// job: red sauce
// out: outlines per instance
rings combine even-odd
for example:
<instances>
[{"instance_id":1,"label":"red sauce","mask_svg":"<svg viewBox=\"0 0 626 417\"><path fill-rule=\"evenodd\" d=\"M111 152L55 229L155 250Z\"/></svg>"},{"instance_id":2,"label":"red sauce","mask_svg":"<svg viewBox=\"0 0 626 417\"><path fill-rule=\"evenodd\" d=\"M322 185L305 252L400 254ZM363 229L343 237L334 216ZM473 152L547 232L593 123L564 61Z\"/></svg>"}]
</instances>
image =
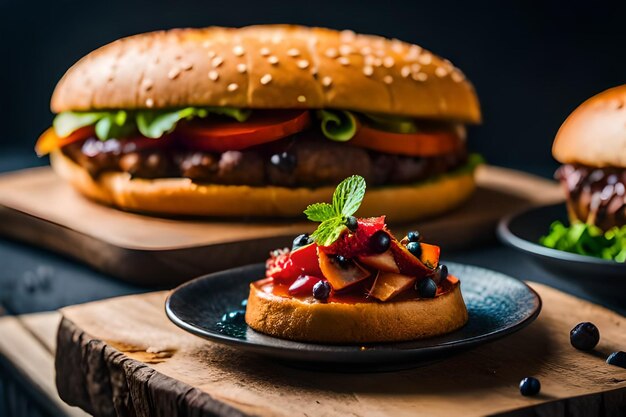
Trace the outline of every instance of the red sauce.
<instances>
[{"instance_id":1,"label":"red sauce","mask_svg":"<svg viewBox=\"0 0 626 417\"><path fill-rule=\"evenodd\" d=\"M373 285L373 278L369 278L365 280L355 284L343 291L339 292L332 291L330 296L328 302L351 304L362 303L380 303L382 302L368 295L368 289ZM289 294L288 290L289 286L282 284L275 284L273 278L264 278L253 283L257 288L266 293L285 298L296 298L302 301L317 302L313 297L294 297ZM445 294L451 291L459 281L456 277L449 275L446 281L439 285L437 291L437 296ZM412 288L407 290L390 300L392 302L414 300L420 299L416 290Z\"/></svg>"}]
</instances>

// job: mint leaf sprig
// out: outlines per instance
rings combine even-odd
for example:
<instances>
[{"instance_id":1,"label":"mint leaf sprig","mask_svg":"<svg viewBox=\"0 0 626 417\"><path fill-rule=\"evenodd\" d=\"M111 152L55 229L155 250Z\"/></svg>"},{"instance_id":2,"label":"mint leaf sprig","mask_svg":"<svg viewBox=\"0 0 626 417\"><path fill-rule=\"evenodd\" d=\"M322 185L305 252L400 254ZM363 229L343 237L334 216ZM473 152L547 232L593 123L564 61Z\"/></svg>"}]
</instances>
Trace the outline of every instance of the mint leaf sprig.
<instances>
[{"instance_id":1,"label":"mint leaf sprig","mask_svg":"<svg viewBox=\"0 0 626 417\"><path fill-rule=\"evenodd\" d=\"M365 195L366 183L363 177L354 175L342 181L337 187L333 195L332 203L316 203L308 206L304 213L310 221L321 222L317 229L311 234L311 238L320 246L328 246L335 242L347 227L346 225L347 219L355 213L359 208Z\"/></svg>"}]
</instances>

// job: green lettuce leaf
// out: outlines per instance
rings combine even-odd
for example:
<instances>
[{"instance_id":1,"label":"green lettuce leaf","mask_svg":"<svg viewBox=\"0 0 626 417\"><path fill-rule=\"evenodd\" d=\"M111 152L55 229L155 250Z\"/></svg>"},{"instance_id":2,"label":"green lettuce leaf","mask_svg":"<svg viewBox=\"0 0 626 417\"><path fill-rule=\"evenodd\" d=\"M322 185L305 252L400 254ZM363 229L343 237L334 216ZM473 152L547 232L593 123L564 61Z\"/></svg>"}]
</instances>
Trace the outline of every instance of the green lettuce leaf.
<instances>
[{"instance_id":1,"label":"green lettuce leaf","mask_svg":"<svg viewBox=\"0 0 626 417\"><path fill-rule=\"evenodd\" d=\"M357 119L351 112L339 110L317 110L317 116L321 121L321 130L325 137L332 140L340 142L346 142L353 138L357 130Z\"/></svg>"},{"instance_id":2,"label":"green lettuce leaf","mask_svg":"<svg viewBox=\"0 0 626 417\"><path fill-rule=\"evenodd\" d=\"M75 131L83 127L93 125L101 119L109 114L108 112L73 112L69 111L67 112L62 112L55 117L53 121L53 127L56 134L61 137L66 137Z\"/></svg>"},{"instance_id":3,"label":"green lettuce leaf","mask_svg":"<svg viewBox=\"0 0 626 417\"><path fill-rule=\"evenodd\" d=\"M593 225L578 222L567 226L559 221L556 221L551 224L550 229L548 234L540 238L540 243L545 246L550 248L582 255L591 256L619 262L626 262L626 226L622 226L621 228L615 227L605 232Z\"/></svg>"},{"instance_id":4,"label":"green lettuce leaf","mask_svg":"<svg viewBox=\"0 0 626 417\"><path fill-rule=\"evenodd\" d=\"M362 115L371 121L373 126L382 130L395 133L401 133L405 134L412 133L417 133L418 129L414 119L406 117L398 116L382 115L365 113Z\"/></svg>"},{"instance_id":5,"label":"green lettuce leaf","mask_svg":"<svg viewBox=\"0 0 626 417\"><path fill-rule=\"evenodd\" d=\"M65 137L82 127L94 125L96 136L102 140L127 136L137 130L143 135L150 138L158 138L169 132L173 131L179 121L196 117L204 118L211 114L221 115L230 117L240 122L247 120L251 114L251 110L225 107L210 107L206 108L189 107L175 110L106 111L100 112L64 112L57 115L52 124L57 135Z\"/></svg>"}]
</instances>

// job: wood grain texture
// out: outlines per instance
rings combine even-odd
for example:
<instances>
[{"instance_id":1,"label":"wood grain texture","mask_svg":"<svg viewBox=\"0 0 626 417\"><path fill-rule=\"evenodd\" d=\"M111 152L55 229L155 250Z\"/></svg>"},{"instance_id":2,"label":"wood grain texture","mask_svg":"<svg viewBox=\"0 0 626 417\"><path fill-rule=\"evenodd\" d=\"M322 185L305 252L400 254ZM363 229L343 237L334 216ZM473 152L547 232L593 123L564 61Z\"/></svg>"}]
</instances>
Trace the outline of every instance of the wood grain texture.
<instances>
[{"instance_id":1,"label":"wood grain texture","mask_svg":"<svg viewBox=\"0 0 626 417\"><path fill-rule=\"evenodd\" d=\"M98 416L199 415L322 416L344 415L359 416L481 416L485 415L569 417L595 415L605 417L626 415L626 370L604 364L607 354L626 347L626 318L608 310L539 284L531 284L542 296L544 308L537 321L517 334L425 367L393 373L365 374L334 374L300 370L209 342L182 331L167 320L163 308L166 291L125 297L65 308L58 337L57 382L61 397L70 404L78 405ZM586 353L575 350L569 345L569 330L579 321L592 321L601 329L602 339L595 353ZM522 397L517 390L520 379L531 374L542 381L542 394L535 397Z\"/></svg>"},{"instance_id":2,"label":"wood grain texture","mask_svg":"<svg viewBox=\"0 0 626 417\"><path fill-rule=\"evenodd\" d=\"M48 167L25 170L0 176L0 233L68 255L107 273L140 285L175 285L196 276L238 265L263 261L269 251L277 247L289 245L296 234L313 231L314 223L297 221L241 221L158 218L114 210L84 199L58 178ZM444 216L415 224L392 225L397 234L416 228L436 243L448 248L483 242L492 238L496 223L504 215L527 205L552 203L563 199L556 183L527 174L502 168L485 166L476 173L479 189L469 202L461 208Z\"/></svg>"},{"instance_id":3,"label":"wood grain texture","mask_svg":"<svg viewBox=\"0 0 626 417\"><path fill-rule=\"evenodd\" d=\"M0 319L0 355L5 357L37 391L41 400L45 404L39 404L50 412L57 413L70 417L83 417L88 414L78 408L69 406L60 399L55 387L55 379L54 358L56 342L55 337L56 331L62 316L57 312L50 313L39 313L26 316L7 316Z\"/></svg>"}]
</instances>

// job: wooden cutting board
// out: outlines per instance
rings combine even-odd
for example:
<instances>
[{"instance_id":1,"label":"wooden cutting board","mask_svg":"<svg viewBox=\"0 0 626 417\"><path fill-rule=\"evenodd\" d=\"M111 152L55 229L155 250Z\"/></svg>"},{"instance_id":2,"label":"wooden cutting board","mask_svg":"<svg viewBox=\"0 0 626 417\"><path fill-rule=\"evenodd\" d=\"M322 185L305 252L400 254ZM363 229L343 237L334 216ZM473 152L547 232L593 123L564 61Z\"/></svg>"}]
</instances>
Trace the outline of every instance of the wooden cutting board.
<instances>
[{"instance_id":1,"label":"wooden cutting board","mask_svg":"<svg viewBox=\"0 0 626 417\"><path fill-rule=\"evenodd\" d=\"M171 286L200 275L240 265L263 261L271 249L290 245L295 234L313 231L314 223L290 220L284 221L271 221L215 220L159 218L124 212L100 205L83 198L55 175L49 167L24 170L0 176L0 234L22 240L72 257L106 273L137 284ZM503 168L486 166L479 169L477 176L479 189L470 201L460 209L441 217L416 224L393 225L398 234L416 227L431 240L448 248L478 243L492 238L496 223L504 215L529 204L547 204L561 200L562 196L556 183L531 175Z\"/></svg>"},{"instance_id":2,"label":"wooden cutting board","mask_svg":"<svg viewBox=\"0 0 626 417\"><path fill-rule=\"evenodd\" d=\"M166 291L118 298L65 308L58 333L56 358L57 386L62 399L97 416L211 416L215 415L300 416L428 416L432 417L497 415L515 417L530 416L557 417L592 416L626 416L626 369L608 365L603 361L610 352L626 349L626 318L606 309L540 284L531 284L543 299L543 310L536 322L516 334L428 366L402 372L370 374L343 374L298 370L201 339L185 332L168 321L163 308ZM587 353L575 350L569 343L569 330L580 321L592 321L600 328L601 340L595 352ZM521 378L533 375L541 380L541 395L525 398L519 394L518 385Z\"/></svg>"}]
</instances>

